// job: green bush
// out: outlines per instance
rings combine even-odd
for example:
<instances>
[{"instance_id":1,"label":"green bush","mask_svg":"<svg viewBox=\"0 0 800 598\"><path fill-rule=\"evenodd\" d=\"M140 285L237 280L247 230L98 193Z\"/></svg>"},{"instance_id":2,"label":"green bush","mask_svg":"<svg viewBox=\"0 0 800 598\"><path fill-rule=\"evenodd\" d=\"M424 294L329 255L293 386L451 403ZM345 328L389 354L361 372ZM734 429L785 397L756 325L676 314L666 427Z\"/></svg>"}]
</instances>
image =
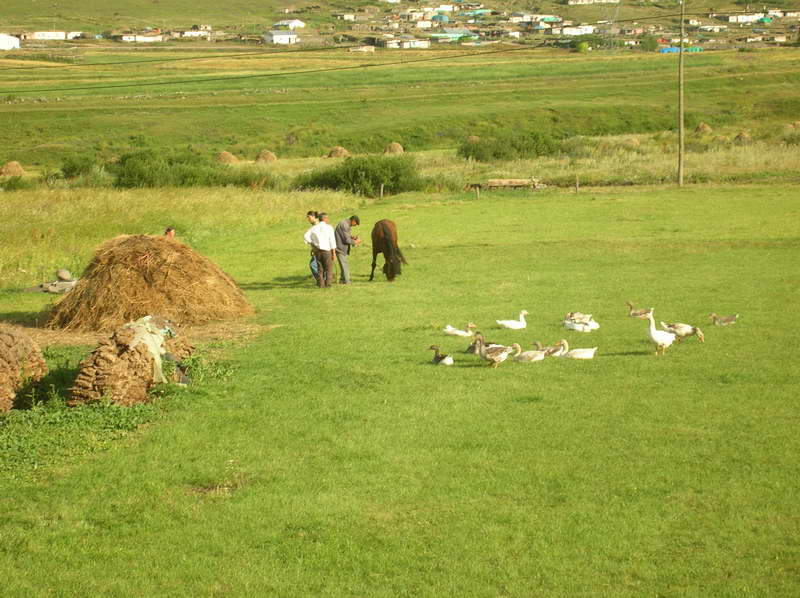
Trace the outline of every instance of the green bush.
<instances>
[{"instance_id":1,"label":"green bush","mask_svg":"<svg viewBox=\"0 0 800 598\"><path fill-rule=\"evenodd\" d=\"M3 181L0 177L0 190L7 191L15 191L31 189L35 187L35 181L32 179L19 176L12 176Z\"/></svg>"},{"instance_id":2,"label":"green bush","mask_svg":"<svg viewBox=\"0 0 800 598\"><path fill-rule=\"evenodd\" d=\"M125 154L114 168L116 179L114 185L121 188L164 187L232 186L242 186L254 188L269 188L274 186L275 180L258 169L246 168L235 168L212 162L208 159L189 151L161 154L151 149Z\"/></svg>"},{"instance_id":3,"label":"green bush","mask_svg":"<svg viewBox=\"0 0 800 598\"><path fill-rule=\"evenodd\" d=\"M325 170L319 170L298 176L292 186L297 189L322 188L345 191L366 196L377 196L383 184L385 195L423 189L425 181L419 174L412 156L371 156L345 159L341 164Z\"/></svg>"},{"instance_id":4,"label":"green bush","mask_svg":"<svg viewBox=\"0 0 800 598\"><path fill-rule=\"evenodd\" d=\"M557 154L560 150L560 143L547 133L532 132L521 135L510 134L491 138L483 138L473 141L465 141L458 149L458 155L467 158L482 162L500 161L517 159L532 158Z\"/></svg>"},{"instance_id":5,"label":"green bush","mask_svg":"<svg viewBox=\"0 0 800 598\"><path fill-rule=\"evenodd\" d=\"M95 157L90 155L77 155L69 156L62 162L61 171L64 177L68 179L90 174L96 169L98 165Z\"/></svg>"}]
</instances>

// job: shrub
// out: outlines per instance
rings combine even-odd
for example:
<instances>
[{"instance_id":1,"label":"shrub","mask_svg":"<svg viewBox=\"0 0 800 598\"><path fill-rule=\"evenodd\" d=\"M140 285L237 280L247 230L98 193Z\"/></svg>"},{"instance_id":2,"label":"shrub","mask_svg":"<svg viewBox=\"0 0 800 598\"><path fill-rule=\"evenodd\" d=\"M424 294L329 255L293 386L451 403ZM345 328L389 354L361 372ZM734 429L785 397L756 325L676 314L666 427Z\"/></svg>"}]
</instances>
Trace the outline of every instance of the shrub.
<instances>
[{"instance_id":1,"label":"shrub","mask_svg":"<svg viewBox=\"0 0 800 598\"><path fill-rule=\"evenodd\" d=\"M422 189L426 181L418 174L413 157L406 155L398 156L371 156L345 159L342 163L329 169L313 171L299 176L294 180L293 187L298 189L321 188L346 191L367 196L376 196L383 184L386 195Z\"/></svg>"},{"instance_id":2,"label":"shrub","mask_svg":"<svg viewBox=\"0 0 800 598\"><path fill-rule=\"evenodd\" d=\"M782 139L786 145L795 146L800 146L800 132L792 132L784 135Z\"/></svg>"},{"instance_id":3,"label":"shrub","mask_svg":"<svg viewBox=\"0 0 800 598\"><path fill-rule=\"evenodd\" d=\"M87 175L93 172L97 166L97 162L94 156L85 155L77 155L69 156L62 162L61 171L65 178L69 179L84 175Z\"/></svg>"},{"instance_id":4,"label":"shrub","mask_svg":"<svg viewBox=\"0 0 800 598\"><path fill-rule=\"evenodd\" d=\"M35 187L35 180L21 176L10 176L4 182L0 176L0 190L7 191L15 191L31 189Z\"/></svg>"},{"instance_id":5,"label":"shrub","mask_svg":"<svg viewBox=\"0 0 800 598\"><path fill-rule=\"evenodd\" d=\"M491 138L482 138L476 141L470 141L462 143L458 150L458 155L467 158L471 158L477 161L486 162L530 158L557 154L560 150L560 144L548 133L532 132L521 135L507 135Z\"/></svg>"}]
</instances>

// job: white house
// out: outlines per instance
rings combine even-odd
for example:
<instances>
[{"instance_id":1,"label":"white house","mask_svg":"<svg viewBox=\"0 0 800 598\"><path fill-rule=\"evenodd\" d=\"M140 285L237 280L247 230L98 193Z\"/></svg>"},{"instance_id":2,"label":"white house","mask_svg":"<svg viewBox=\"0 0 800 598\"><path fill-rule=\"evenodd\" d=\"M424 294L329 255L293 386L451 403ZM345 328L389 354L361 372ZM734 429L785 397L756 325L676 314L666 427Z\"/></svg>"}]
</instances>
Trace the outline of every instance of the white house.
<instances>
[{"instance_id":1,"label":"white house","mask_svg":"<svg viewBox=\"0 0 800 598\"><path fill-rule=\"evenodd\" d=\"M430 47L430 40L426 39L410 39L408 40L403 40L401 43L401 47L405 49L426 49Z\"/></svg>"},{"instance_id":2,"label":"white house","mask_svg":"<svg viewBox=\"0 0 800 598\"><path fill-rule=\"evenodd\" d=\"M421 20L416 22L415 27L419 29L430 29L432 26L432 22L427 20Z\"/></svg>"},{"instance_id":3,"label":"white house","mask_svg":"<svg viewBox=\"0 0 800 598\"><path fill-rule=\"evenodd\" d=\"M562 35L573 36L577 36L591 34L595 33L596 27L592 25L578 25L580 26L563 27L561 33Z\"/></svg>"},{"instance_id":4,"label":"white house","mask_svg":"<svg viewBox=\"0 0 800 598\"><path fill-rule=\"evenodd\" d=\"M719 33L727 31L728 27L725 25L700 25L699 30L703 32Z\"/></svg>"},{"instance_id":5,"label":"white house","mask_svg":"<svg viewBox=\"0 0 800 598\"><path fill-rule=\"evenodd\" d=\"M746 14L732 15L728 16L728 22L735 23L754 23L758 21L765 16L764 13L756 13L752 14Z\"/></svg>"},{"instance_id":6,"label":"white house","mask_svg":"<svg viewBox=\"0 0 800 598\"><path fill-rule=\"evenodd\" d=\"M211 32L204 30L189 30L180 32L180 37L187 38L209 38Z\"/></svg>"},{"instance_id":7,"label":"white house","mask_svg":"<svg viewBox=\"0 0 800 598\"><path fill-rule=\"evenodd\" d=\"M30 36L31 39L36 40L67 40L67 32L61 31L36 31L38 32L33 32Z\"/></svg>"},{"instance_id":8,"label":"white house","mask_svg":"<svg viewBox=\"0 0 800 598\"><path fill-rule=\"evenodd\" d=\"M0 51L4 50L8 50L17 49L20 47L20 41L17 37L2 33L0 33Z\"/></svg>"},{"instance_id":9,"label":"white house","mask_svg":"<svg viewBox=\"0 0 800 598\"><path fill-rule=\"evenodd\" d=\"M280 45L291 45L299 42L298 35L291 31L285 30L278 31L274 30L268 32L262 36L265 42Z\"/></svg>"},{"instance_id":10,"label":"white house","mask_svg":"<svg viewBox=\"0 0 800 598\"><path fill-rule=\"evenodd\" d=\"M132 33L128 34L123 34L121 37L121 41L126 42L144 43L153 42L160 42L164 40L163 36L160 34L139 34Z\"/></svg>"},{"instance_id":11,"label":"white house","mask_svg":"<svg viewBox=\"0 0 800 598\"><path fill-rule=\"evenodd\" d=\"M306 27L306 24L302 21L298 19L289 19L287 20L282 20L273 24L273 28L278 29L284 29L293 30Z\"/></svg>"}]
</instances>

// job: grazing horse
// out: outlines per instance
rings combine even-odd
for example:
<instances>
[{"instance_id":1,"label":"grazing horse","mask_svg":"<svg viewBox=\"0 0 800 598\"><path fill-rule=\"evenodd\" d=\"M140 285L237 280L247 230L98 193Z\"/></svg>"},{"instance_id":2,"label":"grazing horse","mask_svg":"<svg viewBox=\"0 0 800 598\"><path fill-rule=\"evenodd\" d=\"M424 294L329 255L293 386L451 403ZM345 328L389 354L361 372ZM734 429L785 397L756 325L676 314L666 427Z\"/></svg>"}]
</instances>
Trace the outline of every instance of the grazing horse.
<instances>
[{"instance_id":1,"label":"grazing horse","mask_svg":"<svg viewBox=\"0 0 800 598\"><path fill-rule=\"evenodd\" d=\"M369 280L373 281L376 264L377 253L383 253L385 261L383 271L389 281L393 281L397 275L401 274L401 264L408 264L397 244L397 230L394 222L386 218L375 223L371 233L373 257L371 274Z\"/></svg>"}]
</instances>

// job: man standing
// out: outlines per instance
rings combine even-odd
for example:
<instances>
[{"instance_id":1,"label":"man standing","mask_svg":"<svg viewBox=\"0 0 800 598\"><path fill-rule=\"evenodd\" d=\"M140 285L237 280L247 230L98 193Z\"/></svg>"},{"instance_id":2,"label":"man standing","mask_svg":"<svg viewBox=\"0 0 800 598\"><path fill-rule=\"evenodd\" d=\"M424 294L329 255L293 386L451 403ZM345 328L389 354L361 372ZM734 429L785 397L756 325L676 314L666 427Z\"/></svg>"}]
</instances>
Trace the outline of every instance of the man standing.
<instances>
[{"instance_id":1,"label":"man standing","mask_svg":"<svg viewBox=\"0 0 800 598\"><path fill-rule=\"evenodd\" d=\"M319 213L319 222L309 230L312 245L315 247L315 253L319 268L319 286L322 288L330 287L333 279L333 262L336 252L336 243L334 229L328 222L328 215L325 213Z\"/></svg>"},{"instance_id":2,"label":"man standing","mask_svg":"<svg viewBox=\"0 0 800 598\"><path fill-rule=\"evenodd\" d=\"M314 225L316 225L319 221L317 211L308 211L306 217L311 226L304 235L304 240L306 244L310 246L310 250L311 256L309 264L312 276L319 287L319 266L317 261L315 248L312 242L310 233Z\"/></svg>"},{"instance_id":3,"label":"man standing","mask_svg":"<svg viewBox=\"0 0 800 598\"><path fill-rule=\"evenodd\" d=\"M336 250L336 256L341 269L340 284L351 284L349 272L348 258L351 248L360 244L362 240L357 237L352 236L352 227L360 225L360 218L356 215L352 215L350 218L342 220L335 228Z\"/></svg>"}]
</instances>

